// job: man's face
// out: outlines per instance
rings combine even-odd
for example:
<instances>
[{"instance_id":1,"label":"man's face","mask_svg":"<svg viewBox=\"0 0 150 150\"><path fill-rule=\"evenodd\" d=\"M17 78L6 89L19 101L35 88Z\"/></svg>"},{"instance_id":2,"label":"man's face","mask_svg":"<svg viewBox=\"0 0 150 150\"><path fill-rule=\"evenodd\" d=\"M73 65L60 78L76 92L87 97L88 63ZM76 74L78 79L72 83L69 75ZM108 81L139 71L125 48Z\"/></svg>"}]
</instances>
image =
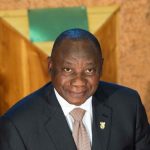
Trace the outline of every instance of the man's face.
<instances>
[{"instance_id":1,"label":"man's face","mask_svg":"<svg viewBox=\"0 0 150 150\"><path fill-rule=\"evenodd\" d=\"M77 105L81 105L83 103L96 91L100 76L101 70L101 65L95 45L91 42L86 40L75 41L67 39L66 39L62 41L62 42L57 48L55 56L49 62L49 69L51 69L51 74L52 82L55 88L60 95L67 101L71 104Z\"/></svg>"}]
</instances>

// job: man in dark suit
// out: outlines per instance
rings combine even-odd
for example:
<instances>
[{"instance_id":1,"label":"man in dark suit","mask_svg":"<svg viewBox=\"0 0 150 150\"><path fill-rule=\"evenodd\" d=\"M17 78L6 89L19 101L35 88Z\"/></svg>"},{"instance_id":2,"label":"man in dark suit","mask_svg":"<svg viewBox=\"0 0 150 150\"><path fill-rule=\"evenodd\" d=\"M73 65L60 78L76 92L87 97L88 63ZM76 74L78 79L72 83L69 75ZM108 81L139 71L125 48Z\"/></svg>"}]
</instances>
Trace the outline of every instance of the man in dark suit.
<instances>
[{"instance_id":1,"label":"man in dark suit","mask_svg":"<svg viewBox=\"0 0 150 150\"><path fill-rule=\"evenodd\" d=\"M0 118L0 150L74 150L79 149L72 135L74 128L73 124L75 119L70 116L70 111L76 108L85 109L85 114L83 119L83 123L90 142L91 148L93 150L150 150L150 129L144 107L137 92L131 89L119 85L98 81L101 75L103 62L100 45L95 37L90 33L84 30L78 29L70 29L59 35L54 44L51 56L49 59L49 69L52 81L37 91L26 97L14 106L5 114Z\"/></svg>"}]
</instances>

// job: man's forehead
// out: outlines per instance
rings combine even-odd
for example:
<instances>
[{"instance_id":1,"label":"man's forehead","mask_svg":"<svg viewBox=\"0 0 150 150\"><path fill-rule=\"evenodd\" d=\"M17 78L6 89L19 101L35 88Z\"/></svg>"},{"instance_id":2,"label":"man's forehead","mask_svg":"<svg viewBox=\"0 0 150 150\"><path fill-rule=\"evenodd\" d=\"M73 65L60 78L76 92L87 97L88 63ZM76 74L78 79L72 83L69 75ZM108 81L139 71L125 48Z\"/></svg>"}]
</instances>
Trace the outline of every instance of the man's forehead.
<instances>
[{"instance_id":1,"label":"man's forehead","mask_svg":"<svg viewBox=\"0 0 150 150\"><path fill-rule=\"evenodd\" d=\"M78 40L67 39L69 38L65 39L58 45L56 50L61 53L61 52L64 53L66 52L69 53L67 52L72 53L85 53L85 54L89 53L93 53L94 51L97 52L98 50L97 48L92 41L86 39Z\"/></svg>"},{"instance_id":2,"label":"man's forehead","mask_svg":"<svg viewBox=\"0 0 150 150\"><path fill-rule=\"evenodd\" d=\"M56 57L55 61L57 64L59 60L60 64L60 65L73 66L84 64L85 65L86 63L86 66L94 66L98 63L99 59L98 59L97 55L87 53L83 54L85 53L78 54L77 52L72 51L72 52L64 54L65 53L61 53L58 57Z\"/></svg>"},{"instance_id":3,"label":"man's forehead","mask_svg":"<svg viewBox=\"0 0 150 150\"><path fill-rule=\"evenodd\" d=\"M79 58L73 59L71 57L67 59L62 60L64 61L62 62L67 65L71 65L75 63L78 63L83 62L89 65L91 65L95 64L95 59L88 59L84 58L86 59Z\"/></svg>"}]
</instances>

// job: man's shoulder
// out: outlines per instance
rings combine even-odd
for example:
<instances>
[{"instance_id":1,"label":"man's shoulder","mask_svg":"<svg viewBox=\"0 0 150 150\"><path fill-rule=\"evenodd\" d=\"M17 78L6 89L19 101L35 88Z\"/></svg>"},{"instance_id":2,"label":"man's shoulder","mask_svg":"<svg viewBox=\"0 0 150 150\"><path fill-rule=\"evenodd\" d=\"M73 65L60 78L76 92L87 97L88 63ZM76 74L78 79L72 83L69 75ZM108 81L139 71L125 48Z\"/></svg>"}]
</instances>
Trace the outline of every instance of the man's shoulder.
<instances>
[{"instance_id":1,"label":"man's shoulder","mask_svg":"<svg viewBox=\"0 0 150 150\"><path fill-rule=\"evenodd\" d=\"M125 103L129 104L133 103L133 104L137 103L140 99L140 97L137 91L128 87L120 85L113 83L106 82L102 81L100 81L96 92L95 95L96 98L101 99L102 99L103 102L118 103L118 104L121 103Z\"/></svg>"},{"instance_id":2,"label":"man's shoulder","mask_svg":"<svg viewBox=\"0 0 150 150\"><path fill-rule=\"evenodd\" d=\"M45 85L39 89L32 93L20 100L6 112L3 116L10 119L15 120L19 120L20 118L18 117L25 117L25 118L34 116L38 115L39 112L43 110L39 110L42 109L47 105L47 102L48 96L51 91L52 87L51 83L49 83Z\"/></svg>"},{"instance_id":3,"label":"man's shoulder","mask_svg":"<svg viewBox=\"0 0 150 150\"><path fill-rule=\"evenodd\" d=\"M111 95L117 92L121 92L132 93L137 93L137 91L131 88L118 84L109 82L101 81L100 80L97 91L98 92L102 90L105 94Z\"/></svg>"},{"instance_id":4,"label":"man's shoulder","mask_svg":"<svg viewBox=\"0 0 150 150\"><path fill-rule=\"evenodd\" d=\"M118 114L120 116L124 116L126 113L126 116L134 118L136 113L137 107L141 108L142 106L143 108L139 94L134 90L130 88L116 84L113 83L103 82L104 81L100 82L97 90L94 96L96 99L95 103L98 104L102 103L103 104L112 110L113 110L113 112L116 116L117 118Z\"/></svg>"},{"instance_id":5,"label":"man's shoulder","mask_svg":"<svg viewBox=\"0 0 150 150\"><path fill-rule=\"evenodd\" d=\"M49 110L51 110L49 108L48 101L49 95L52 89L53 89L51 84L49 83L47 84L38 90L27 96L14 105L14 106L7 111L4 115L0 117L0 132L2 132L2 135L6 135L11 133L15 136L16 133L21 135L25 140L29 140L27 139L40 128L48 120L51 114Z\"/></svg>"}]
</instances>

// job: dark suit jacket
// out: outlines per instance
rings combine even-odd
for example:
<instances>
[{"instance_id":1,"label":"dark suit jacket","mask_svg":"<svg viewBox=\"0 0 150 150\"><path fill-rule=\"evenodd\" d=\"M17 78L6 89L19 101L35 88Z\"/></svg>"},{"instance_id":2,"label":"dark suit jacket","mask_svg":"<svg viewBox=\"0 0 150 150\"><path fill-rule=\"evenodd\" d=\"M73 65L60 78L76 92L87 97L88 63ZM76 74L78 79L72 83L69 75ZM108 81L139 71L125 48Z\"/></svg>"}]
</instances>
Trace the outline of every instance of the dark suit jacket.
<instances>
[{"instance_id":1,"label":"dark suit jacket","mask_svg":"<svg viewBox=\"0 0 150 150\"><path fill-rule=\"evenodd\" d=\"M54 93L53 86L51 83L49 83L43 87L39 90L28 96L22 100L12 108L3 116L1 117L0 124L0 150L77 150L70 130L66 121L65 117L59 104ZM93 105L93 124L92 131L93 135L92 150L150 150L150 130L145 111L138 95L136 91L120 86L103 82L101 82L96 92L93 97L92 101ZM100 128L100 122L105 122L105 128L103 129Z\"/></svg>"}]
</instances>

